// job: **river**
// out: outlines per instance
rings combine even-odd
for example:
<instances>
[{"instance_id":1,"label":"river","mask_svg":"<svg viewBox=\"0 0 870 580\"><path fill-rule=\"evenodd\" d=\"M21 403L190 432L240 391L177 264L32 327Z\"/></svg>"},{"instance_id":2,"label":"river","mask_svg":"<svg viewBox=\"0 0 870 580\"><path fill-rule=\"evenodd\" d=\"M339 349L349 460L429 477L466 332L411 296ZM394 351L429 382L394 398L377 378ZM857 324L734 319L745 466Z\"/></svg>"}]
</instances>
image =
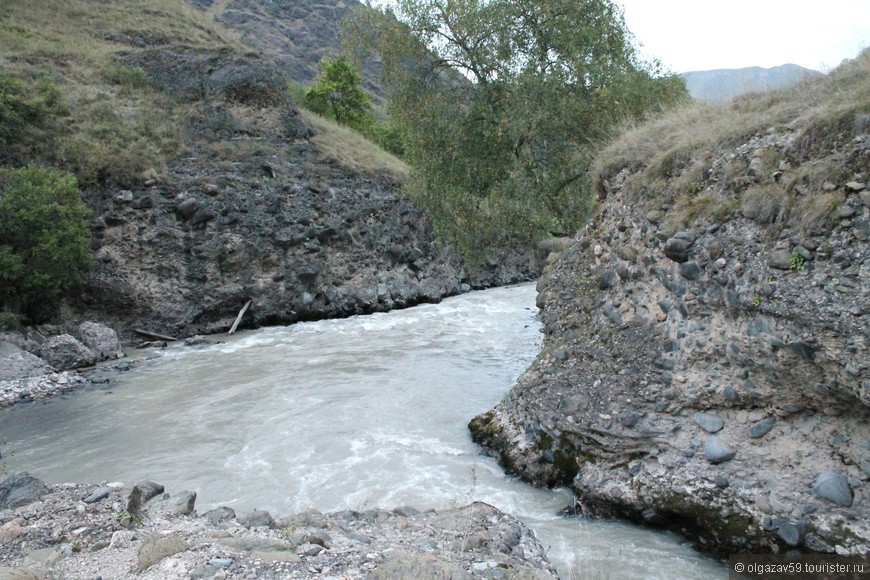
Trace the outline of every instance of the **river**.
<instances>
[{"instance_id":1,"label":"river","mask_svg":"<svg viewBox=\"0 0 870 580\"><path fill-rule=\"evenodd\" d=\"M533 284L471 293L402 311L241 332L216 344L198 347L174 346L115 378L110 387L81 390L58 399L0 411L0 453L8 471L28 470L51 483L152 480L164 484L169 491L196 490L198 512L225 504L242 513L255 507L283 515L311 508L327 511L410 505L419 509L456 507L480 499L520 518L535 530L564 578L726 578L725 567L691 550L679 537L621 523L558 517L557 512L573 499L567 490L539 490L508 476L470 440L466 425L472 417L493 407L537 354L541 341Z\"/></svg>"}]
</instances>

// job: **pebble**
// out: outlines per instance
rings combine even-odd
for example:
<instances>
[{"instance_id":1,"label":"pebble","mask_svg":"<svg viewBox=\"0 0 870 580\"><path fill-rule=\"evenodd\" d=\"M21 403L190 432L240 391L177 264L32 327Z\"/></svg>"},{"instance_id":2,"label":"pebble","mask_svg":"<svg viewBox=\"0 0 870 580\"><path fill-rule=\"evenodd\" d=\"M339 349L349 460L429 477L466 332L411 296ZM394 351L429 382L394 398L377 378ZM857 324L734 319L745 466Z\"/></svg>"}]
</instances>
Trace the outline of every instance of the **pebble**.
<instances>
[{"instance_id":1,"label":"pebble","mask_svg":"<svg viewBox=\"0 0 870 580\"><path fill-rule=\"evenodd\" d=\"M727 462L735 458L736 452L723 443L717 436L709 436L704 444L704 451L705 455L710 462L716 464Z\"/></svg>"},{"instance_id":2,"label":"pebble","mask_svg":"<svg viewBox=\"0 0 870 580\"><path fill-rule=\"evenodd\" d=\"M725 421L716 415L704 412L699 412L694 415L694 422L701 428L710 433L715 433L722 430L725 424Z\"/></svg>"},{"instance_id":3,"label":"pebble","mask_svg":"<svg viewBox=\"0 0 870 580\"><path fill-rule=\"evenodd\" d=\"M844 507L850 507L853 502L853 493L844 474L836 470L828 470L819 474L812 486L813 491L820 497L824 498Z\"/></svg>"},{"instance_id":4,"label":"pebble","mask_svg":"<svg viewBox=\"0 0 870 580\"><path fill-rule=\"evenodd\" d=\"M773 427L775 423L775 418L769 417L755 423L748 428L747 433L750 438L760 438L767 434Z\"/></svg>"}]
</instances>

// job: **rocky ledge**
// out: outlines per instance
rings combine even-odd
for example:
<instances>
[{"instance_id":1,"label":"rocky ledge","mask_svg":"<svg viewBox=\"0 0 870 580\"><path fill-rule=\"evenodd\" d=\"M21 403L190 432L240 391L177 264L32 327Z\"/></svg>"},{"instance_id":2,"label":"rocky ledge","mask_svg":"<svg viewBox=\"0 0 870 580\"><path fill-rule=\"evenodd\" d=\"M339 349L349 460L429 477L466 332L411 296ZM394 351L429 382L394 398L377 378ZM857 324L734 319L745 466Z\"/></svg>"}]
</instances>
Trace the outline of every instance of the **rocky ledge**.
<instances>
[{"instance_id":1,"label":"rocky ledge","mask_svg":"<svg viewBox=\"0 0 870 580\"><path fill-rule=\"evenodd\" d=\"M555 577L543 548L527 527L485 503L476 503L454 510L422 512L407 506L388 511L378 509L325 514L312 510L279 519L258 509L239 518L230 507L220 507L199 515L195 511L196 493L183 491L169 495L159 483L142 482L129 486L116 482L90 486L71 484L49 486L25 472L0 481L0 579L35 580L60 577L71 579L132 578L168 580L186 578L478 578L542 579Z\"/></svg>"},{"instance_id":2,"label":"rocky ledge","mask_svg":"<svg viewBox=\"0 0 870 580\"><path fill-rule=\"evenodd\" d=\"M674 227L674 203L649 198L626 169L607 177L600 214L567 251L547 267L538 289L546 337L542 353L501 404L470 422L473 436L518 476L541 485L568 485L575 491L584 512L674 528L697 542L698 548L718 554L799 550L845 554L870 553L870 358L870 244L870 196L863 173L870 149L866 133L837 155L836 162L851 172L842 182L821 184L819 193L798 188L798 196L826 195L841 200L820 228L758 215L758 199L742 201L715 158L708 168L709 198L740 209L723 219L701 218ZM770 133L721 155L732 165L750 166L738 179L752 182L761 156L775 154L793 161L781 163L769 180L786 179L804 163L824 163L826 159L801 160L790 146L793 135Z\"/></svg>"}]
</instances>

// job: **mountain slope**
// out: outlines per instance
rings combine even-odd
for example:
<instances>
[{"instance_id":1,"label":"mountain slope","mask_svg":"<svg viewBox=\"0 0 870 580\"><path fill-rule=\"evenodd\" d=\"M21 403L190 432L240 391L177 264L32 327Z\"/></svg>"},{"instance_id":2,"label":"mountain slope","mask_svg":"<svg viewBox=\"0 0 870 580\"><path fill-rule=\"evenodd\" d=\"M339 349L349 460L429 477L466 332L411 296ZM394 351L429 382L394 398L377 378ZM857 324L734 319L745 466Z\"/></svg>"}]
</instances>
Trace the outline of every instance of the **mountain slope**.
<instances>
[{"instance_id":1,"label":"mountain slope","mask_svg":"<svg viewBox=\"0 0 870 580\"><path fill-rule=\"evenodd\" d=\"M714 103L724 102L736 96L751 92L765 92L787 87L818 76L819 72L791 64L787 64L770 68L752 67L737 69L724 69L686 72L681 75L685 80L687 89L693 98L700 101Z\"/></svg>"}]
</instances>

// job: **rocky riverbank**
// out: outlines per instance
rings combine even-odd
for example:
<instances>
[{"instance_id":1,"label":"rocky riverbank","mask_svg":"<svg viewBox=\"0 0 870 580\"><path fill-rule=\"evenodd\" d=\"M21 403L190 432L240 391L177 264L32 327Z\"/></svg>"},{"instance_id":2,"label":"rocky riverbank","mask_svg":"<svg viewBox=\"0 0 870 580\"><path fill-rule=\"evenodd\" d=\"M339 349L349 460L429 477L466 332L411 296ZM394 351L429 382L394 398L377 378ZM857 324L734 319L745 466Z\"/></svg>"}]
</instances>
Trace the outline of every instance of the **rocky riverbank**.
<instances>
[{"instance_id":1,"label":"rocky riverbank","mask_svg":"<svg viewBox=\"0 0 870 580\"><path fill-rule=\"evenodd\" d=\"M150 482L85 485L69 484L48 486L29 474L16 474L0 480L0 580L81 579L155 579L220 578L224 579L315 578L501 578L534 579L553 578L554 570L533 533L521 523L486 504L476 503L454 510L421 512L407 505L390 511L378 509L324 514L314 510L279 518L258 509L242 516L225 506L198 515L195 510L196 492L181 491L167 494L162 485Z\"/></svg>"},{"instance_id":2,"label":"rocky riverbank","mask_svg":"<svg viewBox=\"0 0 870 580\"><path fill-rule=\"evenodd\" d=\"M574 244L547 268L538 288L546 337L543 351L501 405L471 421L472 435L518 476L541 485L568 485L575 491L585 512L672 528L693 539L700 549L719 554L791 550L863 554L870 552L870 357L870 192L866 185L870 139L866 117L845 116L837 150L830 149L822 128L802 133L799 124L766 131L735 147L683 159L659 198L650 193L643 166L616 167L602 179L602 210ZM698 198L673 199L683 168L700 181L692 188ZM840 178L815 181L806 176L832 166Z\"/></svg>"}]
</instances>

